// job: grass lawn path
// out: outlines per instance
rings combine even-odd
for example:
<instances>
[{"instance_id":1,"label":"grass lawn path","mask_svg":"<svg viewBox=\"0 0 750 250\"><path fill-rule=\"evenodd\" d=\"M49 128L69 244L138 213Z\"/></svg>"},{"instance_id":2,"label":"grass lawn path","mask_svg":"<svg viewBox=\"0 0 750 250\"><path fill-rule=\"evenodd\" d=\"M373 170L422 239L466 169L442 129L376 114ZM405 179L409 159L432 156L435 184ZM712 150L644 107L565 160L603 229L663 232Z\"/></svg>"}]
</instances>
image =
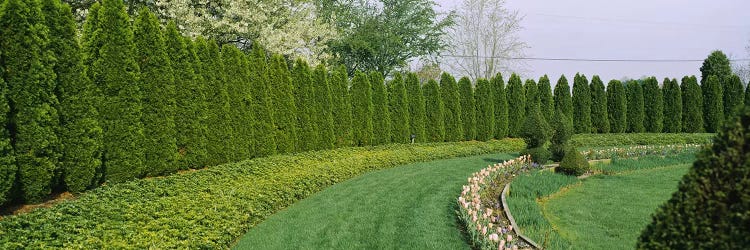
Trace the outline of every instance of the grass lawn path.
<instances>
[{"instance_id":1,"label":"grass lawn path","mask_svg":"<svg viewBox=\"0 0 750 250\"><path fill-rule=\"evenodd\" d=\"M252 229L238 241L234 248L239 249L470 249L460 232L455 213L455 200L467 178L473 173L491 164L515 157L509 154L490 154L477 156L411 164L389 169L368 173L328 188L273 215Z\"/></svg>"}]
</instances>

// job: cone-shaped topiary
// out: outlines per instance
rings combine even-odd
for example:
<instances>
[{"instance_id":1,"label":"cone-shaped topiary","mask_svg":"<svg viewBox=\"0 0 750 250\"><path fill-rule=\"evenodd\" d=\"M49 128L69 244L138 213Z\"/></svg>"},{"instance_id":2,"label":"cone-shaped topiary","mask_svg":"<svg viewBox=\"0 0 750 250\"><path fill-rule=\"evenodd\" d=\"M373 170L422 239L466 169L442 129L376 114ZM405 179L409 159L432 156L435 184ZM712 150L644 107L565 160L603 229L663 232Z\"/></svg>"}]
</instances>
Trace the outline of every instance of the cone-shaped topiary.
<instances>
[{"instance_id":1,"label":"cone-shaped topiary","mask_svg":"<svg viewBox=\"0 0 750 250\"><path fill-rule=\"evenodd\" d=\"M445 131L444 108L439 87L437 82L433 80L429 80L423 87L423 92L426 105L426 133L429 142L443 142L445 139Z\"/></svg>"},{"instance_id":2,"label":"cone-shaped topiary","mask_svg":"<svg viewBox=\"0 0 750 250\"><path fill-rule=\"evenodd\" d=\"M541 109L541 104L538 93L538 87L534 80L532 79L527 79L524 84L524 86L526 97L526 114L530 114L533 110L537 109Z\"/></svg>"},{"instance_id":3,"label":"cone-shaped topiary","mask_svg":"<svg viewBox=\"0 0 750 250\"><path fill-rule=\"evenodd\" d=\"M274 55L271 64L269 72L271 107L274 107L272 112L276 127L275 138L277 146L277 152L282 153L294 152L296 148L297 128L297 111L296 102L294 94L290 71L284 59L281 55ZM346 94L348 97L348 90Z\"/></svg>"},{"instance_id":4,"label":"cone-shaped topiary","mask_svg":"<svg viewBox=\"0 0 750 250\"><path fill-rule=\"evenodd\" d=\"M297 59L292 70L292 82L294 86L295 98L297 109L297 146L298 151L303 151L316 150L320 139L320 130L318 126L315 122L316 111L315 106L315 87L308 64L301 59Z\"/></svg>"},{"instance_id":5,"label":"cone-shaped topiary","mask_svg":"<svg viewBox=\"0 0 750 250\"><path fill-rule=\"evenodd\" d=\"M426 129L426 105L423 93L417 75L411 72L407 74L405 83L407 91L407 95L409 108L410 128L410 133L416 137L415 142L427 142Z\"/></svg>"},{"instance_id":6,"label":"cone-shaped topiary","mask_svg":"<svg viewBox=\"0 0 750 250\"><path fill-rule=\"evenodd\" d=\"M342 65L335 68L330 76L330 81L332 100L332 111L334 122L335 147L351 146L352 142L352 123L351 102L349 98L349 80L345 66Z\"/></svg>"},{"instance_id":7,"label":"cone-shaped topiary","mask_svg":"<svg viewBox=\"0 0 750 250\"><path fill-rule=\"evenodd\" d=\"M678 189L667 202L660 207L652 218L652 222L644 229L637 244L637 249L750 249L750 226L750 182L746 176L750 176L750 149L750 110L746 107L739 110L738 115L732 118L713 140L713 144L697 154L697 158L692 167L679 183Z\"/></svg>"},{"instance_id":8,"label":"cone-shaped topiary","mask_svg":"<svg viewBox=\"0 0 750 250\"><path fill-rule=\"evenodd\" d=\"M495 107L494 105L497 98L494 98L493 86L488 80L481 78L477 80L475 99L476 99L476 126L477 134L476 139L480 141L486 141L492 139L495 134L495 126L497 125L495 117Z\"/></svg>"},{"instance_id":9,"label":"cone-shaped topiary","mask_svg":"<svg viewBox=\"0 0 750 250\"><path fill-rule=\"evenodd\" d=\"M575 133L590 133L592 129L591 128L591 94L588 81L584 75L580 74L576 74L574 78L573 93L572 99L573 105L573 113L574 129Z\"/></svg>"},{"instance_id":10,"label":"cone-shaped topiary","mask_svg":"<svg viewBox=\"0 0 750 250\"><path fill-rule=\"evenodd\" d=\"M592 132L597 133L609 133L610 129L610 126L608 118L607 101L607 96L605 91L605 87L598 75L593 75L590 86L591 94L591 110Z\"/></svg>"},{"instance_id":11,"label":"cone-shaped topiary","mask_svg":"<svg viewBox=\"0 0 750 250\"><path fill-rule=\"evenodd\" d=\"M668 78L665 78L663 87L664 107L664 132L671 133L678 133L682 131L682 98L681 91L676 79L669 80Z\"/></svg>"},{"instance_id":12,"label":"cone-shaped topiary","mask_svg":"<svg viewBox=\"0 0 750 250\"><path fill-rule=\"evenodd\" d=\"M548 123L544 119L540 113L539 108L534 108L526 115L520 135L526 143L526 148L528 149L542 147L546 143L550 136L550 129Z\"/></svg>"},{"instance_id":13,"label":"cone-shaped topiary","mask_svg":"<svg viewBox=\"0 0 750 250\"><path fill-rule=\"evenodd\" d=\"M550 81L546 74L540 78L538 84L538 94L540 101L541 110L542 114L547 122L550 123L554 115L554 109L555 111L554 103Z\"/></svg>"},{"instance_id":14,"label":"cone-shaped topiary","mask_svg":"<svg viewBox=\"0 0 750 250\"><path fill-rule=\"evenodd\" d=\"M223 60L217 43L213 40L207 40L199 36L196 40L196 50L202 67L200 73L205 82L207 106L206 122L208 129L206 135L206 152L208 156L207 165L217 165L229 162L233 157L234 148L228 142L232 141L233 133L230 111L229 96L226 87Z\"/></svg>"},{"instance_id":15,"label":"cone-shaped topiary","mask_svg":"<svg viewBox=\"0 0 750 250\"><path fill-rule=\"evenodd\" d=\"M457 84L455 78L446 72L441 74L440 85L440 96L442 100L444 111L443 115L445 126L445 141L461 141L464 137L461 113L460 98Z\"/></svg>"},{"instance_id":16,"label":"cone-shaped topiary","mask_svg":"<svg viewBox=\"0 0 750 250\"><path fill-rule=\"evenodd\" d=\"M625 133L627 126L627 100L624 85L618 80L612 80L608 83L607 90L607 108L608 118L610 125L610 132L615 133Z\"/></svg>"},{"instance_id":17,"label":"cone-shaped topiary","mask_svg":"<svg viewBox=\"0 0 750 250\"><path fill-rule=\"evenodd\" d=\"M558 80L556 85L554 89L554 97L555 109L560 109L565 115L565 116L569 118L572 124L573 114L573 104L572 102L570 86L565 76L561 74L561 76Z\"/></svg>"},{"instance_id":18,"label":"cone-shaped topiary","mask_svg":"<svg viewBox=\"0 0 750 250\"><path fill-rule=\"evenodd\" d=\"M724 84L723 96L724 116L728 117L732 116L734 111L740 106L744 104L744 92L743 85L742 81L739 76L734 74L727 78Z\"/></svg>"},{"instance_id":19,"label":"cone-shaped topiary","mask_svg":"<svg viewBox=\"0 0 750 250\"><path fill-rule=\"evenodd\" d=\"M627 119L628 127L627 131L633 133L641 133L645 131L644 124L644 101L643 90L640 83L636 81L632 80L628 81L625 87L627 95L627 110L628 108Z\"/></svg>"},{"instance_id":20,"label":"cone-shaped topiary","mask_svg":"<svg viewBox=\"0 0 750 250\"><path fill-rule=\"evenodd\" d=\"M522 85L520 77L516 74L512 74L508 82L506 94L508 102L508 137L519 137L521 133L522 127L525 120L526 110L526 98L525 89Z\"/></svg>"},{"instance_id":21,"label":"cone-shaped topiary","mask_svg":"<svg viewBox=\"0 0 750 250\"><path fill-rule=\"evenodd\" d=\"M368 79L367 75L361 72L357 71L352 80L352 86L350 90L350 97L352 101L353 140L355 146L367 146L372 145L374 135L373 126L373 114L372 89Z\"/></svg>"},{"instance_id":22,"label":"cone-shaped topiary","mask_svg":"<svg viewBox=\"0 0 750 250\"><path fill-rule=\"evenodd\" d=\"M476 108L475 101L474 92L471 81L468 77L464 77L459 80L459 92L461 99L461 114L463 125L464 136L463 141L469 141L476 139Z\"/></svg>"},{"instance_id":23,"label":"cone-shaped topiary","mask_svg":"<svg viewBox=\"0 0 750 250\"><path fill-rule=\"evenodd\" d=\"M328 77L328 72L323 64L318 64L313 71L313 80L315 87L315 113L317 114L312 116L319 129L320 137L317 149L333 149L335 140L334 133L334 123L332 109L332 97L330 83Z\"/></svg>"},{"instance_id":24,"label":"cone-shaped topiary","mask_svg":"<svg viewBox=\"0 0 750 250\"><path fill-rule=\"evenodd\" d=\"M704 124L706 132L713 133L718 131L724 119L723 98L722 87L718 77L713 75L708 77L708 79L702 83L703 105Z\"/></svg>"},{"instance_id":25,"label":"cone-shaped topiary","mask_svg":"<svg viewBox=\"0 0 750 250\"><path fill-rule=\"evenodd\" d=\"M268 71L268 66L266 52L257 42L253 47L249 59L249 89L250 95L248 100L253 119L252 127L253 138L252 142L253 156L260 157L276 154L276 145L274 133L275 128L275 124L271 107L271 100L269 96ZM322 136L321 139L329 141L329 145L324 148L332 148L332 131L326 136ZM319 113L322 119L326 118L331 119L330 114L330 109L328 109L328 117L323 113ZM330 107L330 94L327 99L323 96L320 97L320 102L328 101ZM323 75L327 74L324 69Z\"/></svg>"},{"instance_id":26,"label":"cone-shaped topiary","mask_svg":"<svg viewBox=\"0 0 750 250\"><path fill-rule=\"evenodd\" d=\"M654 133L658 133L662 132L663 126L663 101L662 92L659 87L658 80L654 77L648 77L643 84L644 106L645 118L644 125L646 132Z\"/></svg>"},{"instance_id":27,"label":"cone-shaped topiary","mask_svg":"<svg viewBox=\"0 0 750 250\"><path fill-rule=\"evenodd\" d=\"M555 168L555 172L578 176L585 174L590 168L588 161L573 147L569 147L566 152L564 157L561 162L559 166Z\"/></svg>"},{"instance_id":28,"label":"cone-shaped topiary","mask_svg":"<svg viewBox=\"0 0 750 250\"><path fill-rule=\"evenodd\" d=\"M372 87L373 111L373 129L378 132L374 134L374 138L373 145L380 145L390 143L391 135L391 129L390 118L387 99L388 98L383 77L379 72L372 71L369 75L370 83Z\"/></svg>"},{"instance_id":29,"label":"cone-shaped topiary","mask_svg":"<svg viewBox=\"0 0 750 250\"><path fill-rule=\"evenodd\" d=\"M690 77L686 76L682 78L681 86L683 105L682 127L684 133L696 133L704 131L703 112L703 98L702 91L695 76Z\"/></svg>"},{"instance_id":30,"label":"cone-shaped topiary","mask_svg":"<svg viewBox=\"0 0 750 250\"><path fill-rule=\"evenodd\" d=\"M551 143L549 149L552 155L552 161L561 161L565 154L568 147L569 147L568 142L573 134L573 126L569 119L565 115L560 109L556 109L555 115L552 121L552 135L550 141Z\"/></svg>"},{"instance_id":31,"label":"cone-shaped topiary","mask_svg":"<svg viewBox=\"0 0 750 250\"><path fill-rule=\"evenodd\" d=\"M502 139L508 136L509 114L508 105L508 101L505 84L502 75L498 72L490 81L491 92L488 97L493 99L494 119L495 119L494 126L491 128L494 132L494 139Z\"/></svg>"},{"instance_id":32,"label":"cone-shaped topiary","mask_svg":"<svg viewBox=\"0 0 750 250\"><path fill-rule=\"evenodd\" d=\"M396 73L392 81L388 85L389 108L391 120L392 136L391 141L395 143L406 143L410 142L410 128L409 124L410 120L407 93L405 84L402 76L400 73Z\"/></svg>"}]
</instances>

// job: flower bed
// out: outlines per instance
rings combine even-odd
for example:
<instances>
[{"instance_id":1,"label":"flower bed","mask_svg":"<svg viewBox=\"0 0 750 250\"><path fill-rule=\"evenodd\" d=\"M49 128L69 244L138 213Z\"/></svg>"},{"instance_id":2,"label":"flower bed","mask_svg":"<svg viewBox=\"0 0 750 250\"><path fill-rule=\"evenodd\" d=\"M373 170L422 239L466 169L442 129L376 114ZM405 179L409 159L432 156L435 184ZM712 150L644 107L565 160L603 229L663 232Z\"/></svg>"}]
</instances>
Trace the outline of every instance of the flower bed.
<instances>
[{"instance_id":1,"label":"flower bed","mask_svg":"<svg viewBox=\"0 0 750 250\"><path fill-rule=\"evenodd\" d=\"M676 145L658 145L634 146L623 148L617 148L619 147L603 149L582 151L583 156L588 160L613 159L618 158L631 158L645 156L663 156L687 153L695 153L703 146L700 144L678 144Z\"/></svg>"}]
</instances>

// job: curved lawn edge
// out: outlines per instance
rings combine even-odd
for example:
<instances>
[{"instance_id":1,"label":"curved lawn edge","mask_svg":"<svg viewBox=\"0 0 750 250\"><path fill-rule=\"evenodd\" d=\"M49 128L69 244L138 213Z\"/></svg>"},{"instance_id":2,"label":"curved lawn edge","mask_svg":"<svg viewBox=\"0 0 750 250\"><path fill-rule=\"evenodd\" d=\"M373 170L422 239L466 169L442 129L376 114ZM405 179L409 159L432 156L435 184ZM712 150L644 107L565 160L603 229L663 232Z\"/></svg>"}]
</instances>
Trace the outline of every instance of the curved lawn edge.
<instances>
[{"instance_id":1,"label":"curved lawn edge","mask_svg":"<svg viewBox=\"0 0 750 250\"><path fill-rule=\"evenodd\" d=\"M39 209L27 214L6 217L0 221L0 248L6 249L29 248L76 248L91 249L114 248L228 248L237 237L273 213L324 188L369 171L388 168L414 162L483 154L493 152L511 152L520 150L524 144L520 139L505 139L498 141L392 145L364 148L347 148L259 158L161 178L146 179L103 187L84 194L75 200L63 202L47 209ZM54 227L49 226L54 220Z\"/></svg>"}]
</instances>

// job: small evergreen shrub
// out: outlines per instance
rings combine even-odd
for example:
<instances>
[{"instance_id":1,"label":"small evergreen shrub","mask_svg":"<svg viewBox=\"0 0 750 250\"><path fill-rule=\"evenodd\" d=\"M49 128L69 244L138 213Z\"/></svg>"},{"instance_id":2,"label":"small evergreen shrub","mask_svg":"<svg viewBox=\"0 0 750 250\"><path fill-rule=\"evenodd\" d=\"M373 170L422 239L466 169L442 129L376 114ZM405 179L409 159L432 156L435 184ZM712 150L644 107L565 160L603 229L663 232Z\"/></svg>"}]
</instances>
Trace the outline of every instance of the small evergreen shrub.
<instances>
[{"instance_id":1,"label":"small evergreen shrub","mask_svg":"<svg viewBox=\"0 0 750 250\"><path fill-rule=\"evenodd\" d=\"M587 172L590 168L588 162L578 151L571 147L567 151L563 159L560 164L555 170L556 172L565 174L570 175L580 176Z\"/></svg>"},{"instance_id":2,"label":"small evergreen shrub","mask_svg":"<svg viewBox=\"0 0 750 250\"><path fill-rule=\"evenodd\" d=\"M549 150L551 153L551 159L554 161L561 161L565 155L565 152L568 147L568 142L571 137L573 133L573 128L572 124L569 119L561 109L557 109L554 117L552 120L553 131L552 132L551 144Z\"/></svg>"},{"instance_id":3,"label":"small evergreen shrub","mask_svg":"<svg viewBox=\"0 0 750 250\"><path fill-rule=\"evenodd\" d=\"M525 149L520 152L520 155L527 155L531 156L533 162L542 165L540 164L545 164L550 159L552 155L550 151L543 147L535 147L537 148Z\"/></svg>"}]
</instances>

